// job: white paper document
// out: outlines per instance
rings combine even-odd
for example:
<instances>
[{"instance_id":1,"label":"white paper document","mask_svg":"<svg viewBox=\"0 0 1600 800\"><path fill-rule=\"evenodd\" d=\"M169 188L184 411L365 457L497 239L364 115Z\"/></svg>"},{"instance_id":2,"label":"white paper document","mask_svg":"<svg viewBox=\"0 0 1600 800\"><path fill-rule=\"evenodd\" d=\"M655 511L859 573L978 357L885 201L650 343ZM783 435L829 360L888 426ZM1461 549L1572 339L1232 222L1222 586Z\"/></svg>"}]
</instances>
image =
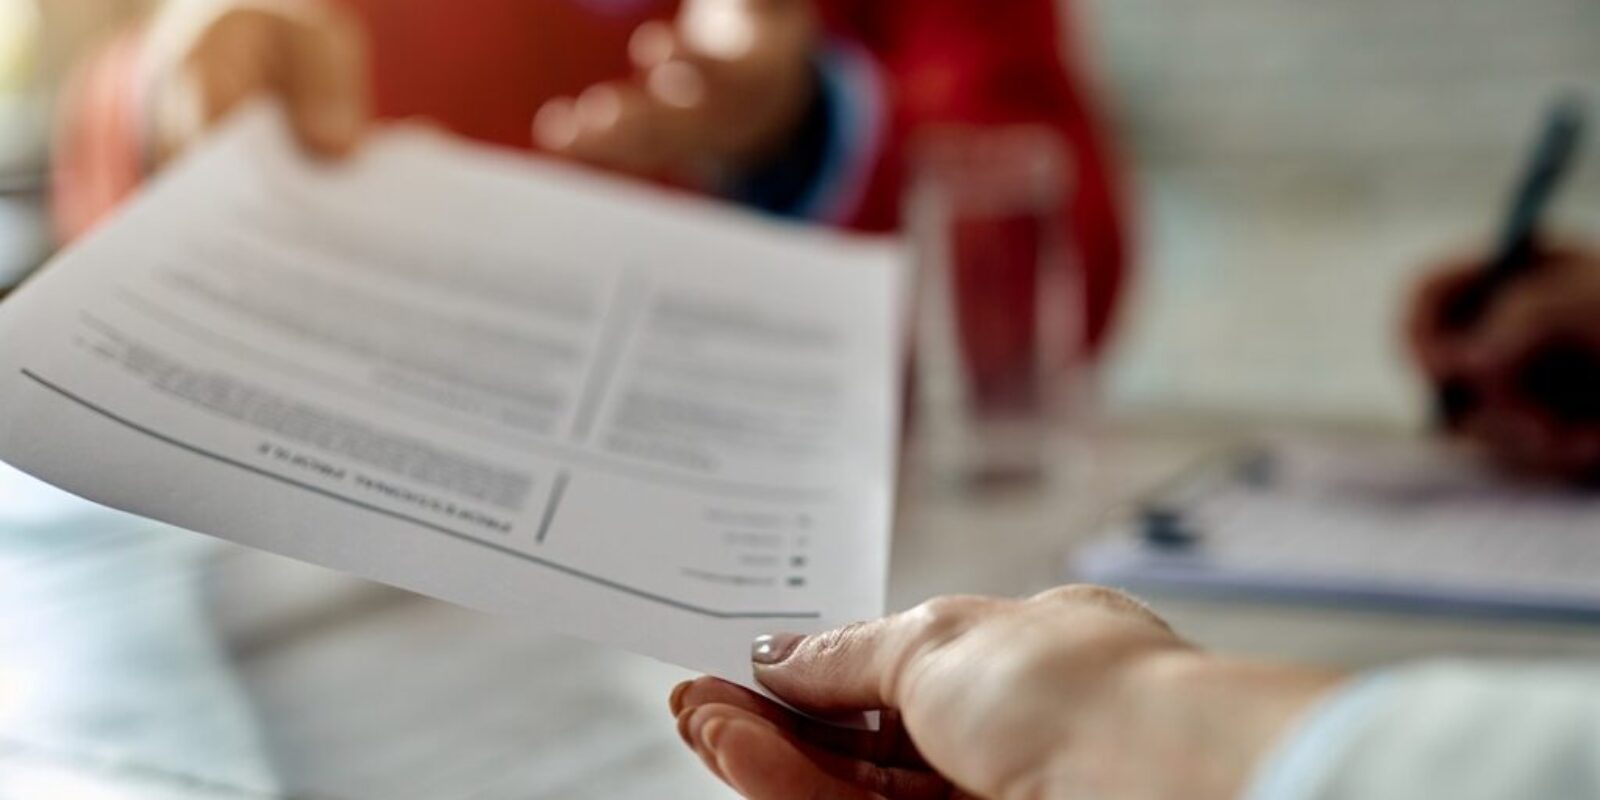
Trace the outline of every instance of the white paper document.
<instances>
[{"instance_id":1,"label":"white paper document","mask_svg":"<svg viewBox=\"0 0 1600 800\"><path fill-rule=\"evenodd\" d=\"M747 683L749 640L760 633L816 630L883 613L901 372L902 260L897 246L788 226L671 193L413 131L381 132L349 165L317 165L300 157L272 109L249 110L102 228L0 306L0 459L89 500L322 565Z\"/></svg>"},{"instance_id":2,"label":"white paper document","mask_svg":"<svg viewBox=\"0 0 1600 800\"><path fill-rule=\"evenodd\" d=\"M1074 566L1077 577L1133 588L1266 596L1345 604L1394 606L1455 612L1543 616L1592 621L1600 619L1600 494L1549 485L1520 483L1454 449L1433 442L1284 439L1211 464L1152 497L1104 539L1076 555Z\"/></svg>"}]
</instances>

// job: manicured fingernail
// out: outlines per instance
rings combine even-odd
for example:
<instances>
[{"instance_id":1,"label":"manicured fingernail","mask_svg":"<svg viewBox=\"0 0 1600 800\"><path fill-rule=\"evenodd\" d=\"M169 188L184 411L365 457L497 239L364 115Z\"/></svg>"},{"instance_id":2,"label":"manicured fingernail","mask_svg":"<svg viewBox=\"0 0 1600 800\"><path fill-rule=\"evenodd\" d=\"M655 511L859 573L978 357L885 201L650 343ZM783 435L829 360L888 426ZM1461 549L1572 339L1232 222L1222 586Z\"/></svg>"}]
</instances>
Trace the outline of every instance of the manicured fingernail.
<instances>
[{"instance_id":1,"label":"manicured fingernail","mask_svg":"<svg viewBox=\"0 0 1600 800\"><path fill-rule=\"evenodd\" d=\"M681 713L683 696L691 684L691 681L684 681L674 687L669 696L669 709L675 718Z\"/></svg>"},{"instance_id":2,"label":"manicured fingernail","mask_svg":"<svg viewBox=\"0 0 1600 800\"><path fill-rule=\"evenodd\" d=\"M806 637L796 634L776 634L757 637L753 642L751 655L752 661L759 665L777 665L789 658L799 644Z\"/></svg>"}]
</instances>

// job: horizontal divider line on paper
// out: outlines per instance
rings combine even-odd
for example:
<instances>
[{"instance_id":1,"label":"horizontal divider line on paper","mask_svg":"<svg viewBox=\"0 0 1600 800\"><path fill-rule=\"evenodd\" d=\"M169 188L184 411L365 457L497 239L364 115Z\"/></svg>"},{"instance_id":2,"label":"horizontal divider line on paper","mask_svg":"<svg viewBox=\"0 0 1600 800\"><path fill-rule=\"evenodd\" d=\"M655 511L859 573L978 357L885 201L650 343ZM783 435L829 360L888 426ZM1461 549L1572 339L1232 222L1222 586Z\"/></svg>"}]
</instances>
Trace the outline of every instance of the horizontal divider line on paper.
<instances>
[{"instance_id":1,"label":"horizontal divider line on paper","mask_svg":"<svg viewBox=\"0 0 1600 800\"><path fill-rule=\"evenodd\" d=\"M244 463L179 440L136 423L95 404L49 381L25 367L20 374L42 387L104 418L149 437L199 456L221 463L369 512L385 516L446 535L466 543L491 550L522 561L541 566L607 588L690 613L718 619L819 619L822 613L815 611L793 612L771 611L719 611L673 599L487 541L430 522L376 506L318 487L314 486Z\"/></svg>"}]
</instances>

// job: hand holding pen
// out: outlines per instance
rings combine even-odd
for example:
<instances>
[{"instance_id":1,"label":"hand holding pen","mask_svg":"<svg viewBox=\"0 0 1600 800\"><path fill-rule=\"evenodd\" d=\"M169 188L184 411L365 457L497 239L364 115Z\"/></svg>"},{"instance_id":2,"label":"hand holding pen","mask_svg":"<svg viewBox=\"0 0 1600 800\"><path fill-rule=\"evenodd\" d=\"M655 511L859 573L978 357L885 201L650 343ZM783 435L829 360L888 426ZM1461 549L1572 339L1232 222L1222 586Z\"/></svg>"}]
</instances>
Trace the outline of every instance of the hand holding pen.
<instances>
[{"instance_id":1,"label":"hand holding pen","mask_svg":"<svg viewBox=\"0 0 1600 800\"><path fill-rule=\"evenodd\" d=\"M1551 242L1539 227L1540 219L1576 159L1584 128L1583 106L1570 98L1554 107L1513 203L1497 250L1487 261L1472 258L1447 265L1423 283L1413 302L1407 330L1414 357L1436 388L1437 418L1448 431L1485 446L1496 458L1519 469L1575 480L1600 479L1600 250Z\"/></svg>"}]
</instances>

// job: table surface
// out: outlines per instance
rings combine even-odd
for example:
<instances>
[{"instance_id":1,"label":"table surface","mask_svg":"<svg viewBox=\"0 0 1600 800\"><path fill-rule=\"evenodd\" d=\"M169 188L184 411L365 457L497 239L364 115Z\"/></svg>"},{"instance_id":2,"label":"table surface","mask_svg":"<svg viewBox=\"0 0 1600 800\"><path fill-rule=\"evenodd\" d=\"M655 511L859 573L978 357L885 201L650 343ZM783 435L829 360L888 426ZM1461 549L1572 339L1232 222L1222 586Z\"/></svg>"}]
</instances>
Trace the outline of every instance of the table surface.
<instances>
[{"instance_id":1,"label":"table surface","mask_svg":"<svg viewBox=\"0 0 1600 800\"><path fill-rule=\"evenodd\" d=\"M678 742L664 706L669 687L686 675L677 669L297 563L85 506L10 472L0 476L0 797L233 798L702 798L727 796ZM1056 449L1068 461L1041 485L957 492L908 460L895 543L891 604L900 608L940 592L1026 594L1062 581L1068 550L1093 532L1107 510L1240 434L1237 428L1191 424L1183 426L1125 425ZM1600 629L1154 599L1183 632L1209 646L1355 668L1441 654L1600 657Z\"/></svg>"}]
</instances>

